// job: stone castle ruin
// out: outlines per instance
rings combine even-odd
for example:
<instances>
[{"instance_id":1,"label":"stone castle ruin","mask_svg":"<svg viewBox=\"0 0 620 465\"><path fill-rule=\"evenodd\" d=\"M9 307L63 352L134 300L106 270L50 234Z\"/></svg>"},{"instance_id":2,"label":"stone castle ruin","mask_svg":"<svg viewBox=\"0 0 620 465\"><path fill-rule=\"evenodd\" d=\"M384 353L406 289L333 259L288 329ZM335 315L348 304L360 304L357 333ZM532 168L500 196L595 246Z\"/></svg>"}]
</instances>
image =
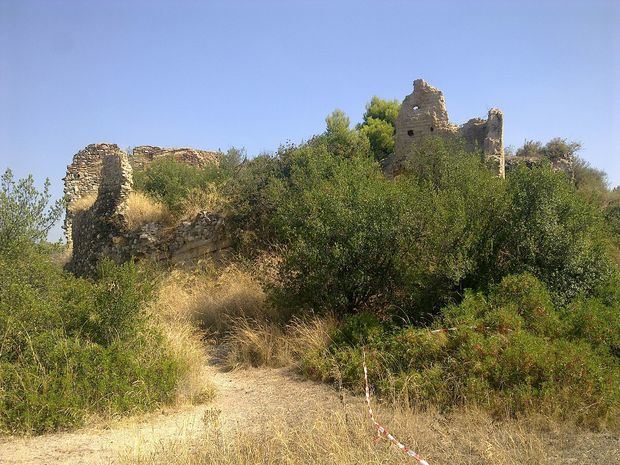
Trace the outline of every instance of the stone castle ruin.
<instances>
[{"instance_id":1,"label":"stone castle ruin","mask_svg":"<svg viewBox=\"0 0 620 465\"><path fill-rule=\"evenodd\" d=\"M521 164L529 167L549 162L554 170L564 172L572 178L573 166L573 158L571 154L557 154L550 158L539 153L527 154L505 155L503 136L504 117L502 111L496 108L489 110L486 119L474 118L461 125L452 124L449 120L445 101L442 91L428 84L422 78L413 82L414 91L404 99L395 123L395 153L388 157L384 166L384 170L388 176L395 176L407 170L408 161L415 157L415 152L425 138L434 137L463 140L468 150L481 152L487 164L501 177L505 177L506 172Z\"/></svg>"},{"instance_id":2,"label":"stone castle ruin","mask_svg":"<svg viewBox=\"0 0 620 465\"><path fill-rule=\"evenodd\" d=\"M451 138L462 137L469 150L482 150L485 158L497 171L499 176L504 177L505 171L505 163L503 139L503 113L498 109L491 109L488 113L487 119L474 118L459 126L450 122L447 111L444 97L442 91L428 84L422 78L413 82L414 91L404 99L396 120L395 131L395 153L388 162L386 172L393 176L404 171L406 163L422 140L430 136L436 136L444 138Z\"/></svg>"},{"instance_id":3,"label":"stone castle ruin","mask_svg":"<svg viewBox=\"0 0 620 465\"><path fill-rule=\"evenodd\" d=\"M224 218L217 214L205 211L190 220L171 227L155 222L130 230L127 219L128 199L132 191L133 169L143 169L156 160L166 157L180 162L202 167L218 162L218 153L187 148L167 149L151 146L135 147L130 155L114 144L90 144L75 155L64 179L67 207L64 227L68 244L73 246L73 254L67 268L79 275L92 275L99 259L105 256L119 263L135 258L145 258L161 261L182 262L206 256L217 257L231 247L232 242ZM554 169L572 173L572 157L561 155L548 159L538 154L505 156L503 141L503 113L498 109L490 109L486 119L474 118L459 126L449 121L444 97L441 91L418 78L414 83L414 91L404 99L395 124L395 152L387 158L384 168L386 175L393 177L405 171L409 160L415 156L415 151L426 137L461 138L470 150L479 152L500 177L504 177L506 171L518 164L532 166L546 159L551 162ZM76 208L80 201L89 196L96 197L91 207Z\"/></svg>"},{"instance_id":4,"label":"stone castle ruin","mask_svg":"<svg viewBox=\"0 0 620 465\"><path fill-rule=\"evenodd\" d=\"M92 195L96 195L103 177L102 168L102 162L107 155L113 153L120 153L120 150L116 144L99 143L89 145L74 155L72 163L68 166L65 178L64 194L67 201L67 208L63 227L68 244L72 244L72 226L74 214L73 207L79 200ZM151 146L138 146L133 149L131 154L128 158L130 165L135 169L143 169L154 161L163 158L168 158L195 166L203 167L208 164L217 162L217 153L212 151L206 151L189 148L180 148L170 149Z\"/></svg>"},{"instance_id":5,"label":"stone castle ruin","mask_svg":"<svg viewBox=\"0 0 620 465\"><path fill-rule=\"evenodd\" d=\"M107 257L119 263L135 258L145 258L161 261L182 262L205 256L218 256L232 245L223 218L213 213L203 211L190 221L184 221L172 229L157 223L149 223L136 229L130 229L127 219L128 201L133 189L133 168L141 169L157 158L166 157L196 166L204 166L209 163L217 163L217 153L190 149L164 149L148 146L135 148L131 157L114 144L91 144L76 154L68 167L65 179L65 192L68 200L65 221L65 229L68 243L72 246L72 257L66 268L78 275L88 276L93 274L100 257ZM97 195L93 205L85 209L72 208L79 200L90 195Z\"/></svg>"}]
</instances>

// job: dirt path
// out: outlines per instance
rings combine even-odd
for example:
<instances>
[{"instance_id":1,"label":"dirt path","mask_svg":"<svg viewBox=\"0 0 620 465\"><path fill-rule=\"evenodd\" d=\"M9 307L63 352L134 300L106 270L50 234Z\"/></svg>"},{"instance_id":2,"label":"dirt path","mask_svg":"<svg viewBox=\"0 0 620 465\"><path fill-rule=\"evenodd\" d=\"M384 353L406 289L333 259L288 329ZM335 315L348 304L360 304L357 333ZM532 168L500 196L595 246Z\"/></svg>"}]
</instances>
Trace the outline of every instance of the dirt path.
<instances>
[{"instance_id":1,"label":"dirt path","mask_svg":"<svg viewBox=\"0 0 620 465\"><path fill-rule=\"evenodd\" d=\"M0 465L114 464L120 458L138 456L169 443L190 444L216 425L223 431L235 429L260 433L266 422L275 418L295 422L311 419L326 412L342 409L342 402L337 391L328 386L303 380L287 369L253 369L225 372L215 366L206 366L204 375L217 389L217 397L208 404L163 411L117 421L104 427L83 429L75 432L54 434L28 438L0 438ZM432 415L415 416L415 429L424 441L426 451L433 454L436 464L452 463L450 458L456 453L466 456L457 463L487 463L486 460L470 462L469 455L475 452L480 458L495 453L518 457L529 447L539 450L539 463L564 465L585 463L620 464L620 439L602 434L586 432L574 434L567 430L530 435L518 427L493 423L489 420L479 419L480 432L473 433L467 419L459 422L459 417L448 420ZM346 396L345 403L359 412L364 412L363 399ZM390 417L386 408L384 417L389 423ZM490 463L522 463L511 461Z\"/></svg>"},{"instance_id":2,"label":"dirt path","mask_svg":"<svg viewBox=\"0 0 620 465\"><path fill-rule=\"evenodd\" d=\"M169 410L119 421L102 428L91 428L69 433L60 433L27 438L0 438L0 464L5 465L111 464L120 455L147 450L163 442L181 440L199 436L205 429L205 424L217 417L223 429L241 426L246 430L259 429L265 418L283 415L297 415L301 411L308 413L337 405L340 401L337 392L324 385L301 380L286 369L254 369L224 372L215 366L207 366L204 373L216 387L217 393L215 400L205 405L191 406L174 410Z\"/></svg>"}]
</instances>

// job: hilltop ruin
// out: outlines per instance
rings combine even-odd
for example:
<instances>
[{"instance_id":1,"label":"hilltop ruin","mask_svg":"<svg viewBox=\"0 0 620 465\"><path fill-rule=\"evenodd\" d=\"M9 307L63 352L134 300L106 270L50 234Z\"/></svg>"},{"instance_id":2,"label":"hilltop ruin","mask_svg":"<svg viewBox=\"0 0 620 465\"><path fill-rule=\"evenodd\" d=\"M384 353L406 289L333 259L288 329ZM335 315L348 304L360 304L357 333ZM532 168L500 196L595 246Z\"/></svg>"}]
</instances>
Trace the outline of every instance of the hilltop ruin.
<instances>
[{"instance_id":1,"label":"hilltop ruin","mask_svg":"<svg viewBox=\"0 0 620 465\"><path fill-rule=\"evenodd\" d=\"M232 245L224 217L204 210L191 220L182 222L173 228L157 223L149 223L131 231L126 221L127 199L132 191L133 169L144 169L155 160L166 158L200 167L219 162L218 153L188 148L167 149L153 146L136 146L130 155L114 144L90 144L75 155L64 179L67 207L64 227L68 244L73 246L73 256L67 267L78 275L91 275L98 260L104 255L120 263L133 258L146 258L176 262L190 260L203 256L217 256ZM554 169L572 173L572 155L555 154L551 159L538 153L505 156L503 140L503 112L495 107L489 111L486 119L474 118L461 125L450 123L443 93L419 78L414 83L414 91L404 99L395 123L395 152L388 157L383 167L386 175L393 177L405 171L416 150L426 137L436 137L463 140L469 150L479 152L491 168L501 177L514 166L521 164L532 166L548 160ZM74 208L80 200L89 196L96 196L94 204L86 210Z\"/></svg>"},{"instance_id":2,"label":"hilltop ruin","mask_svg":"<svg viewBox=\"0 0 620 465\"><path fill-rule=\"evenodd\" d=\"M144 258L180 262L208 255L216 256L231 246L230 236L226 231L226 226L222 216L209 212L202 212L189 221L183 221L172 229L157 223L149 223L136 229L130 229L127 221L128 199L133 189L133 169L142 169L154 160L163 157L197 166L204 166L208 163L217 163L217 153L191 149L164 149L148 146L136 147L131 156L114 144L91 144L76 154L67 169L65 180L65 191L68 200L64 227L67 235L68 244L72 247L72 257L66 268L78 275L88 276L93 274L100 257L107 257L120 264L132 258ZM97 195L93 205L85 209L73 209L76 202L88 195Z\"/></svg>"},{"instance_id":3,"label":"hilltop ruin","mask_svg":"<svg viewBox=\"0 0 620 465\"><path fill-rule=\"evenodd\" d=\"M395 153L388 161L386 168L386 173L393 176L405 171L406 162L414 153L416 148L426 137L435 136L445 138L462 138L470 150L481 150L485 158L494 168L499 176L504 177L505 173L505 163L503 137L503 114L501 110L494 108L489 111L486 120L479 118L474 118L459 126L450 122L444 98L442 91L428 84L422 78L413 82L413 92L404 99L396 121L395 130Z\"/></svg>"}]
</instances>

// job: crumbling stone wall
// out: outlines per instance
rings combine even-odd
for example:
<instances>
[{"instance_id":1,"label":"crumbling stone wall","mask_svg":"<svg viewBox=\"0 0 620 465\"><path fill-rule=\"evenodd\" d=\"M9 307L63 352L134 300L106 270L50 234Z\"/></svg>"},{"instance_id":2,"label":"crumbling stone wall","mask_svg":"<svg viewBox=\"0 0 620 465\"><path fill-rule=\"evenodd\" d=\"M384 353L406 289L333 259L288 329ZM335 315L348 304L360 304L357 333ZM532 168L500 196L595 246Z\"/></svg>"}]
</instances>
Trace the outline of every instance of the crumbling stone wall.
<instances>
[{"instance_id":1,"label":"crumbling stone wall","mask_svg":"<svg viewBox=\"0 0 620 465\"><path fill-rule=\"evenodd\" d=\"M67 168L67 172L64 181L64 194L67 201L67 206L63 228L64 229L68 244L72 244L72 226L74 215L73 206L75 202L87 196L96 194L99 188L101 167L104 156L109 153L114 153L119 150L118 146L114 144L91 144L84 148L74 155L72 162Z\"/></svg>"},{"instance_id":2,"label":"crumbling stone wall","mask_svg":"<svg viewBox=\"0 0 620 465\"><path fill-rule=\"evenodd\" d=\"M218 152L200 150L189 148L162 148L154 146L138 146L133 149L130 159L131 163L134 168L143 168L155 160L162 158L169 158L179 162L194 166L203 167L212 164L218 164Z\"/></svg>"},{"instance_id":3,"label":"crumbling stone wall","mask_svg":"<svg viewBox=\"0 0 620 465\"><path fill-rule=\"evenodd\" d=\"M94 274L98 260L102 257L110 255L107 251L114 249L120 238L128 229L128 198L132 189L132 169L126 153L116 147L108 146L110 151L102 155L101 162L100 180L97 197L92 207L75 213L72 222L71 234L73 239L73 246L72 257L67 268L76 274L88 276Z\"/></svg>"},{"instance_id":4,"label":"crumbling stone wall","mask_svg":"<svg viewBox=\"0 0 620 465\"><path fill-rule=\"evenodd\" d=\"M514 155L506 156L506 172L508 172L523 164L529 168L541 165L546 162L550 163L553 170L564 172L570 179L574 179L574 157L570 154L565 154L565 155L553 158L538 154L539 155Z\"/></svg>"},{"instance_id":5,"label":"crumbling stone wall","mask_svg":"<svg viewBox=\"0 0 620 465\"><path fill-rule=\"evenodd\" d=\"M393 175L397 175L405 169L406 161L411 157L422 140L430 136L437 136L445 138L462 137L470 150L482 150L486 160L494 166L500 176L504 177L505 167L503 140L503 113L497 109L490 109L486 120L479 118L472 119L460 126L450 123L444 97L442 91L428 84L423 79L414 80L414 91L405 98L397 117L395 128L395 154L389 158L386 167L386 173Z\"/></svg>"},{"instance_id":6,"label":"crumbling stone wall","mask_svg":"<svg viewBox=\"0 0 620 465\"><path fill-rule=\"evenodd\" d=\"M145 259L155 261L167 261L173 263L188 262L203 257L219 258L232 247L232 236L229 232L225 220L220 214L209 212L201 212L190 221L184 221L171 231L156 223L149 223L135 230L127 232L117 239L113 248L107 251L107 256L120 263L133 259Z\"/></svg>"},{"instance_id":7,"label":"crumbling stone wall","mask_svg":"<svg viewBox=\"0 0 620 465\"><path fill-rule=\"evenodd\" d=\"M74 155L72 162L67 168L64 191L67 204L64 223L63 227L68 245L72 244L72 225L75 214L74 206L80 199L97 194L101 181L102 160L109 154L120 153L121 149L115 144L100 143L89 145ZM168 158L194 166L201 167L218 163L218 152L200 150L189 148L163 148L152 146L139 146L134 148L132 153L128 158L129 162L134 169L143 169L155 160L162 158Z\"/></svg>"},{"instance_id":8,"label":"crumbling stone wall","mask_svg":"<svg viewBox=\"0 0 620 465\"><path fill-rule=\"evenodd\" d=\"M129 204L128 200L132 191L133 165L141 168L161 156L170 156L179 161L197 166L217 162L217 158L210 158L210 153L191 149L162 149L155 147L140 147L134 164L131 158L115 144L91 144L76 154L65 178L65 192L69 201L65 223L68 239L72 244L72 257L66 268L79 276L93 276L100 258L107 257L119 263L134 259L166 260L175 263L188 261L205 256L218 257L233 245L224 218L220 215L203 211L190 221L182 222L173 230L161 223L150 223L130 231L128 224ZM71 205L81 198L96 193L96 199L91 207L81 210L72 209Z\"/></svg>"}]
</instances>

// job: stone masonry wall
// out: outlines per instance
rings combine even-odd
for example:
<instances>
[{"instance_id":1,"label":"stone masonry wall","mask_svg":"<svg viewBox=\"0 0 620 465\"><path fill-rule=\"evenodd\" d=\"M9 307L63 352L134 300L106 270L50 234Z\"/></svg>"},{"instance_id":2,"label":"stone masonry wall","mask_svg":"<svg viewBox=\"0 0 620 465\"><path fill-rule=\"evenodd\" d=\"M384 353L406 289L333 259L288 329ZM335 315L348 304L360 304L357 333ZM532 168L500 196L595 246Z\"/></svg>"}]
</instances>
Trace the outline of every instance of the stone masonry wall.
<instances>
[{"instance_id":1,"label":"stone masonry wall","mask_svg":"<svg viewBox=\"0 0 620 465\"><path fill-rule=\"evenodd\" d=\"M154 146L138 146L133 149L130 158L131 163L134 168L142 168L155 160L162 158L168 158L173 159L179 162L195 166L203 167L209 164L218 164L218 152L200 150L189 148L162 148Z\"/></svg>"},{"instance_id":2,"label":"stone masonry wall","mask_svg":"<svg viewBox=\"0 0 620 465\"><path fill-rule=\"evenodd\" d=\"M68 239L72 240L72 257L66 268L75 274L82 276L93 276L100 258L106 257L118 263L134 259L165 260L174 263L183 262L206 256L217 258L232 246L231 236L228 232L224 218L214 213L202 212L190 221L185 221L172 229L161 223L150 223L133 230L129 230L127 217L129 210L128 200L131 194L133 171L131 158L115 144L92 144L76 154L65 179L65 189L70 205L84 196L96 193L96 199L91 207L79 210L68 207L65 222ZM152 148L153 157L143 151L138 152L139 162L133 165L141 167L160 156L172 156L179 161L198 165L217 162L215 158L201 157L200 152L192 149L167 150Z\"/></svg>"},{"instance_id":3,"label":"stone masonry wall","mask_svg":"<svg viewBox=\"0 0 620 465\"><path fill-rule=\"evenodd\" d=\"M539 166L546 162L550 163L553 170L564 172L572 180L574 176L574 167L573 169L574 159L569 153L561 157L552 159L542 155L523 156L517 155L506 156L506 173L514 169L519 165L523 165L529 168L536 166Z\"/></svg>"},{"instance_id":4,"label":"stone masonry wall","mask_svg":"<svg viewBox=\"0 0 620 465\"><path fill-rule=\"evenodd\" d=\"M96 200L90 208L77 212L74 216L72 222L72 230L73 246L72 257L68 265L68 269L78 275L89 276L94 274L97 263L102 256L107 255L109 250L114 248L119 239L128 229L128 199L132 189L132 169L127 158L127 154L116 147L103 155L101 162L100 182Z\"/></svg>"},{"instance_id":5,"label":"stone masonry wall","mask_svg":"<svg viewBox=\"0 0 620 465\"><path fill-rule=\"evenodd\" d=\"M72 205L80 199L97 193L99 186L102 160L107 153L113 153L120 149L114 144L91 144L81 150L75 155L72 162L67 168L67 173L64 179L65 184L64 189L64 194L67 201L67 208L63 228L69 245L72 241L72 226L74 215Z\"/></svg>"},{"instance_id":6,"label":"stone masonry wall","mask_svg":"<svg viewBox=\"0 0 620 465\"><path fill-rule=\"evenodd\" d=\"M65 218L63 227L68 244L72 244L72 225L75 214L73 206L79 200L89 196L97 194L101 180L102 159L108 154L121 151L116 144L99 143L89 145L74 155L72 162L67 168L67 172L64 179L65 185L64 192L67 203ZM189 148L163 148L152 146L138 146L133 149L132 155L128 156L129 162L134 169L143 169L155 160L162 158L170 158L179 162L201 167L218 163L218 152L200 150Z\"/></svg>"},{"instance_id":7,"label":"stone masonry wall","mask_svg":"<svg viewBox=\"0 0 620 465\"><path fill-rule=\"evenodd\" d=\"M190 221L183 222L171 231L156 223L149 223L137 229L128 232L119 237L112 248L106 251L106 256L120 263L133 259L144 259L154 261L167 261L173 263L189 262L196 259L204 257L219 258L232 246L232 240L227 228L225 220L221 215L208 212L201 212Z\"/></svg>"},{"instance_id":8,"label":"stone masonry wall","mask_svg":"<svg viewBox=\"0 0 620 465\"><path fill-rule=\"evenodd\" d=\"M443 94L440 90L427 84L424 80L419 79L414 82L414 91L405 98L397 117L395 131L395 154L387 160L386 173L393 176L405 170L406 161L411 157L422 140L430 136L437 136L445 138L462 137L470 150L481 149L487 161L492 162L496 167L499 176L504 176L503 115L499 109L491 109L486 120L479 118L475 118L460 126L450 123Z\"/></svg>"}]
</instances>

